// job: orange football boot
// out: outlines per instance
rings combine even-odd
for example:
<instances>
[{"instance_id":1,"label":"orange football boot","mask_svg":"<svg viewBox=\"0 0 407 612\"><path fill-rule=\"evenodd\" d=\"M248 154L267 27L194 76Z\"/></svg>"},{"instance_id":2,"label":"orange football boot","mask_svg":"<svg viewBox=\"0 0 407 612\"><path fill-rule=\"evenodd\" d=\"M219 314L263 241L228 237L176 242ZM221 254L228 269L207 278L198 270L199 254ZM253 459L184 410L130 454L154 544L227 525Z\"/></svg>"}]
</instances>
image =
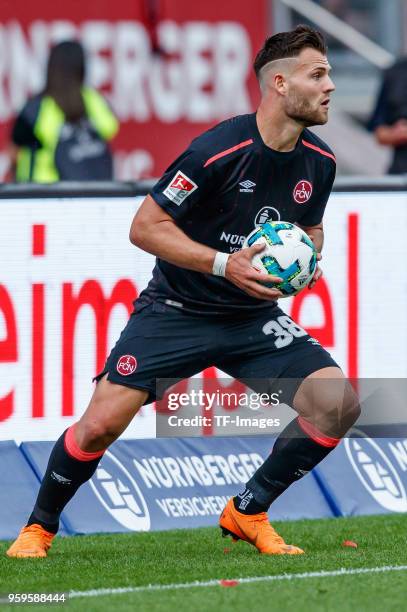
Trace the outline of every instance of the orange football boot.
<instances>
[{"instance_id":1,"label":"orange football boot","mask_svg":"<svg viewBox=\"0 0 407 612\"><path fill-rule=\"evenodd\" d=\"M270 523L266 512L250 515L243 514L235 509L233 498L231 498L225 507L220 518L219 523L224 537L230 535L235 542L240 539L249 543L256 547L259 552L265 554L302 554L305 552L298 547L286 544L281 536L279 536Z\"/></svg>"},{"instance_id":2,"label":"orange football boot","mask_svg":"<svg viewBox=\"0 0 407 612\"><path fill-rule=\"evenodd\" d=\"M22 528L17 538L7 551L6 556L20 558L33 558L46 557L55 534L47 531L39 524L32 524Z\"/></svg>"}]
</instances>

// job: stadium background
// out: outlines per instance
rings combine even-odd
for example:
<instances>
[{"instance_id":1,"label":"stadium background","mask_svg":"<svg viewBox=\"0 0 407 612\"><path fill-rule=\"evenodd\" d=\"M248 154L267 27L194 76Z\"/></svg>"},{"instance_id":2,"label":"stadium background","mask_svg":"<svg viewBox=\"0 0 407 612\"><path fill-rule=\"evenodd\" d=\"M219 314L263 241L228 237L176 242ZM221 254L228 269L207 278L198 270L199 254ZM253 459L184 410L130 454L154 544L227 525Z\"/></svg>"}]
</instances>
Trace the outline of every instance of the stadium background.
<instances>
[{"instance_id":1,"label":"stadium background","mask_svg":"<svg viewBox=\"0 0 407 612\"><path fill-rule=\"evenodd\" d=\"M126 320L134 296L146 285L154 259L131 246L127 239L128 225L148 186L138 180L155 178L195 135L225 117L253 110L259 97L251 69L252 57L266 35L308 19L329 34L330 54L337 91L330 124L316 130L337 152L339 176L327 212L323 278L314 289L284 302L285 309L329 350L352 379L404 379L407 371L407 287L405 280L407 205L407 184L402 177L383 178L388 156L365 129L382 69L406 48L404 2L356 1L342 2L248 1L191 3L184 0L117 2L87 1L86 7L40 0L33 5L18 0L2 3L0 38L0 178L7 174L7 143L11 120L28 95L39 89L50 43L77 35L89 53L89 82L108 97L122 125L114 144L117 179L131 182L106 185L66 185L46 187L2 185L0 199L0 455L6 468L0 476L0 538L14 538L34 500L52 441L82 413L92 390L91 380ZM223 500L243 483L261 457L267 455L272 440L265 438L229 441L213 437L214 431L202 429L200 438L188 440L155 440L155 412L153 406L143 408L89 485L85 485L64 516L63 533L115 532L214 525ZM367 437L347 440L328 463L284 495L273 518L290 519L407 512L407 438L375 439ZM204 389L234 385L212 368L200 375ZM192 484L178 476L171 458L180 464L188 456L198 471ZM390 222L391 241L386 243L386 257L378 257L386 221ZM337 11L344 29L328 20ZM357 31L378 43L374 49ZM310 3L327 11L311 13ZM230 481L224 478L225 465L230 471Z\"/></svg>"}]
</instances>

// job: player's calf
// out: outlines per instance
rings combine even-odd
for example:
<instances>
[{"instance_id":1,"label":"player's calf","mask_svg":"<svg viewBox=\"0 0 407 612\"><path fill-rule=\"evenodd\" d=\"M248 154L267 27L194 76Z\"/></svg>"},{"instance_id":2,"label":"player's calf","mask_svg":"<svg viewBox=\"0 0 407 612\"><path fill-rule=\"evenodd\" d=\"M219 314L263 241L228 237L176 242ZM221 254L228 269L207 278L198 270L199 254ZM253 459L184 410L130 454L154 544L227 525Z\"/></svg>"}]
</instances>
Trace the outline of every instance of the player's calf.
<instances>
[{"instance_id":1,"label":"player's calf","mask_svg":"<svg viewBox=\"0 0 407 612\"><path fill-rule=\"evenodd\" d=\"M36 503L26 525L21 531L17 539L7 552L7 556L20 558L31 557L45 557L51 545L52 540L58 531L60 516L62 511L81 485L92 477L105 451L89 452L80 449L75 436L75 424L65 431L57 441L51 453L46 471L42 481Z\"/></svg>"},{"instance_id":2,"label":"player's calf","mask_svg":"<svg viewBox=\"0 0 407 612\"><path fill-rule=\"evenodd\" d=\"M301 415L289 423L278 437L270 455L247 483L245 489L233 499L234 509L242 515L260 516L267 511L271 504L293 483L309 472L332 452L340 441L342 436L357 419L361 413L356 396L338 368L328 368L324 373L325 381L325 392L322 392L321 387L309 385L300 387L300 393L296 395L294 403L296 409ZM338 383L330 385L327 379L328 375L335 376ZM232 528L223 525L221 520L221 525L240 537ZM229 519L237 517L228 508ZM323 430L319 425L323 422Z\"/></svg>"},{"instance_id":3,"label":"player's calf","mask_svg":"<svg viewBox=\"0 0 407 612\"><path fill-rule=\"evenodd\" d=\"M62 511L81 485L92 477L105 451L89 452L84 450L79 446L75 434L77 423L66 430L56 443L51 453L48 464L40 489L35 506L27 524L39 524L50 533L57 533L59 526L59 519Z\"/></svg>"},{"instance_id":4,"label":"player's calf","mask_svg":"<svg viewBox=\"0 0 407 612\"><path fill-rule=\"evenodd\" d=\"M80 421L66 430L59 439L52 450L44 477L42 481L36 503L27 523L8 552L9 556L19 557L36 556L42 557L46 555L53 537L58 532L60 516L65 507L75 494L79 487L92 477L106 449L125 429L147 397L147 392L110 383L105 376L98 384L88 408Z\"/></svg>"}]
</instances>

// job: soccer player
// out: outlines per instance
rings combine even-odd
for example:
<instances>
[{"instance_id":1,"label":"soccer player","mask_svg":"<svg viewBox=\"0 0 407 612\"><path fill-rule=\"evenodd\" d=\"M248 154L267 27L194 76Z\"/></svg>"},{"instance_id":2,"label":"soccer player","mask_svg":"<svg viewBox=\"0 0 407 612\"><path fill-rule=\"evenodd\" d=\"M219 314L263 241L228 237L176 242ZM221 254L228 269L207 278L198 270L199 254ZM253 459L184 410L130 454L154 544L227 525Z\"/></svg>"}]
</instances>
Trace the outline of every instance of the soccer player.
<instances>
[{"instance_id":1,"label":"soccer player","mask_svg":"<svg viewBox=\"0 0 407 612\"><path fill-rule=\"evenodd\" d=\"M269 523L266 512L273 500L327 456L359 415L358 402L340 368L326 351L276 305L281 291L265 286L266 282L282 280L256 271L251 262L253 255L263 249L259 244L239 251L239 245L258 223L272 217L300 225L312 239L319 252L323 244L322 218L335 176L335 158L329 147L306 128L327 122L330 95L334 90L322 34L303 25L293 31L280 33L268 38L253 63L262 94L258 112L228 119L195 139L187 150L170 166L140 207L132 223L129 236L132 243L158 257L151 282L136 301L134 311L101 372L88 408L78 422L68 428L54 445L32 514L7 554L12 557L45 557L59 526L60 514L80 486L92 477L107 447L122 434L140 407L156 398L156 378L189 377L212 364L241 381L254 378L270 382L281 377L293 379L290 402L299 415L279 434L270 456L251 478L242 492L229 500L219 521L224 534L247 541L266 554L302 554L302 549L286 544ZM322 275L319 268L312 283Z\"/></svg>"}]
</instances>

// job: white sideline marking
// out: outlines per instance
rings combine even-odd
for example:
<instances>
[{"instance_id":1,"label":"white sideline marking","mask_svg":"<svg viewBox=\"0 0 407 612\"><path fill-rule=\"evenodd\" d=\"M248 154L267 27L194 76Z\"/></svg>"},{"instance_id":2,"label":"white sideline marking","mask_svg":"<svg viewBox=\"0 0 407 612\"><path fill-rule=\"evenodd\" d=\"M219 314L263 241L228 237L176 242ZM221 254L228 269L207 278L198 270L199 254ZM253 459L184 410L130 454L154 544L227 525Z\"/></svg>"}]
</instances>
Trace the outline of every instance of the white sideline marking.
<instances>
[{"instance_id":1,"label":"white sideline marking","mask_svg":"<svg viewBox=\"0 0 407 612\"><path fill-rule=\"evenodd\" d=\"M399 566L385 566L369 568L355 568L351 569L341 568L337 570L273 575L259 576L228 579L227 580L235 580L240 584L259 582L290 580L314 578L321 578L349 575L391 572L396 571L407 571L407 565ZM132 587L110 588L104 588L85 591L73 591L69 592L69 597L73 598L78 597L90 597L128 593L170 590L186 589L200 587L205 587L220 586L222 579L214 579L206 581L197 581L186 583L158 584L152 584Z\"/></svg>"}]
</instances>

